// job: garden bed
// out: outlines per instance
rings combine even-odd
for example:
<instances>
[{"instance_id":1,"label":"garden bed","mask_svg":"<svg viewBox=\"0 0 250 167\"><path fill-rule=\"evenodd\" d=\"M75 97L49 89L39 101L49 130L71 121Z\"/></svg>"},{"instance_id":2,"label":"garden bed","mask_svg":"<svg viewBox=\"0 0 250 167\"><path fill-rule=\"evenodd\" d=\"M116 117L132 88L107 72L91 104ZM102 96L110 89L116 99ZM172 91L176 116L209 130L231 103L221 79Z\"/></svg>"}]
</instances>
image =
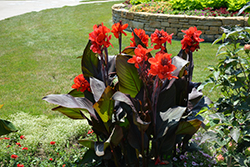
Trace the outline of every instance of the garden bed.
<instances>
[{"instance_id":1,"label":"garden bed","mask_svg":"<svg viewBox=\"0 0 250 167\"><path fill-rule=\"evenodd\" d=\"M124 23L128 23L130 27L127 28L128 31L131 28L137 28L144 29L148 35L149 34L153 33L155 29L162 29L166 31L170 34L173 33L173 39L183 39L183 34L180 30L187 29L192 26L196 26L198 30L202 31L201 39L202 38L207 42L211 42L218 38L223 32L220 27L223 26L237 25L242 26L248 26L247 21L248 17L242 17L244 16L236 17L213 17L197 16L179 15L157 14L142 12L131 12L125 9L125 5L121 4L116 4L112 6L112 12L113 22L119 22L120 19Z\"/></svg>"}]
</instances>

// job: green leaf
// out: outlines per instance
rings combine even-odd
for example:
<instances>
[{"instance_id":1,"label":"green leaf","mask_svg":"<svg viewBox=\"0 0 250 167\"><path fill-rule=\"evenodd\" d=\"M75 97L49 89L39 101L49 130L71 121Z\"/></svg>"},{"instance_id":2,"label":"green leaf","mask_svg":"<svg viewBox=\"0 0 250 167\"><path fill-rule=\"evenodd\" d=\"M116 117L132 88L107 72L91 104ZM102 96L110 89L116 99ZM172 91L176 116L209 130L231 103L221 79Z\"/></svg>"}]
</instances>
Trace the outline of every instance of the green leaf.
<instances>
[{"instance_id":1,"label":"green leaf","mask_svg":"<svg viewBox=\"0 0 250 167\"><path fill-rule=\"evenodd\" d=\"M104 123L105 123L112 119L112 115L114 108L114 100L112 100L112 97L115 91L114 89L109 86L104 90L104 91L101 98L100 98L98 102L96 102L93 106L94 108L97 112Z\"/></svg>"},{"instance_id":2,"label":"green leaf","mask_svg":"<svg viewBox=\"0 0 250 167\"><path fill-rule=\"evenodd\" d=\"M193 135L200 127L202 123L203 122L197 119L193 119L195 120L181 121L176 132L177 136L179 134L184 134Z\"/></svg>"},{"instance_id":3,"label":"green leaf","mask_svg":"<svg viewBox=\"0 0 250 167\"><path fill-rule=\"evenodd\" d=\"M230 135L237 144L238 142L238 140L240 136L240 129L236 128L234 128L230 131Z\"/></svg>"},{"instance_id":4,"label":"green leaf","mask_svg":"<svg viewBox=\"0 0 250 167\"><path fill-rule=\"evenodd\" d=\"M58 111L72 119L85 119L81 114L81 113L80 109L72 108L68 108L60 106L57 107L52 109L54 111Z\"/></svg>"},{"instance_id":5,"label":"green leaf","mask_svg":"<svg viewBox=\"0 0 250 167\"><path fill-rule=\"evenodd\" d=\"M119 89L122 93L129 94L133 98L137 95L141 88L143 84L141 79L139 77L137 70L138 69L132 64L127 63L129 57L127 56L118 55L116 59L116 63L117 73L119 81Z\"/></svg>"},{"instance_id":6,"label":"green leaf","mask_svg":"<svg viewBox=\"0 0 250 167\"><path fill-rule=\"evenodd\" d=\"M210 141L214 141L216 139L217 135L215 132L211 131L208 131L204 133L200 142L201 143L203 143L208 140Z\"/></svg>"},{"instance_id":7,"label":"green leaf","mask_svg":"<svg viewBox=\"0 0 250 167\"><path fill-rule=\"evenodd\" d=\"M15 126L10 122L9 121L0 119L0 136L3 135L8 134L12 132L16 132L17 130Z\"/></svg>"},{"instance_id":8,"label":"green leaf","mask_svg":"<svg viewBox=\"0 0 250 167\"><path fill-rule=\"evenodd\" d=\"M78 140L79 143L84 146L93 150L94 150L95 142L95 141L88 139L81 139L83 140Z\"/></svg>"},{"instance_id":9,"label":"green leaf","mask_svg":"<svg viewBox=\"0 0 250 167\"><path fill-rule=\"evenodd\" d=\"M84 93L80 91L76 90L78 89L74 89L67 94L69 94L74 97L85 97Z\"/></svg>"},{"instance_id":10,"label":"green leaf","mask_svg":"<svg viewBox=\"0 0 250 167\"><path fill-rule=\"evenodd\" d=\"M209 115L210 118L220 120L225 121L226 119L224 115L225 114L220 113L217 113Z\"/></svg>"},{"instance_id":11,"label":"green leaf","mask_svg":"<svg viewBox=\"0 0 250 167\"><path fill-rule=\"evenodd\" d=\"M82 71L85 77L94 77L98 78L100 69L99 64L98 54L94 53L91 49L90 51L91 41L89 40L88 44L87 44L83 53L81 65L82 67Z\"/></svg>"},{"instance_id":12,"label":"green leaf","mask_svg":"<svg viewBox=\"0 0 250 167\"><path fill-rule=\"evenodd\" d=\"M133 56L134 55L135 55L134 51L136 47L129 47L125 48L122 52L124 54Z\"/></svg>"}]
</instances>

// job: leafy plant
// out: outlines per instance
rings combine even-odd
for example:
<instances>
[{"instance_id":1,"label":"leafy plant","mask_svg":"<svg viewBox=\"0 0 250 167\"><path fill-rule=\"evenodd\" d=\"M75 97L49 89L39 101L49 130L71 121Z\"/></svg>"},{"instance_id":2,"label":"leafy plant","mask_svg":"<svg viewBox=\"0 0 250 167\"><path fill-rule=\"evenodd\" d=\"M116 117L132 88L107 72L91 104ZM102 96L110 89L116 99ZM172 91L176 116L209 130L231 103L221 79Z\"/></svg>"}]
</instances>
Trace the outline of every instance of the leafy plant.
<instances>
[{"instance_id":1,"label":"leafy plant","mask_svg":"<svg viewBox=\"0 0 250 167\"><path fill-rule=\"evenodd\" d=\"M17 130L15 126L10 122L6 120L0 119L0 136L3 135L8 134L12 132L16 132ZM4 105L0 105L0 110L3 106Z\"/></svg>"},{"instance_id":2,"label":"leafy plant","mask_svg":"<svg viewBox=\"0 0 250 167\"><path fill-rule=\"evenodd\" d=\"M250 158L247 152L250 145L250 114L249 110L250 104L250 70L249 53L250 45L246 44L243 48L239 43L249 43L250 31L250 27L240 27L237 26L233 27L223 27L224 32L221 38L220 38L213 43L221 41L223 42L218 50L217 55L225 55L217 65L209 68L212 72L207 79L201 86L202 87L207 84L213 84L215 88L219 89L220 88L222 95L216 102L214 105L216 113L209 115L209 121L208 126L210 130L205 133L202 142L208 140L213 141L214 147L218 156L217 158L222 166L235 166L240 164L242 166L250 166Z\"/></svg>"},{"instance_id":3,"label":"leafy plant","mask_svg":"<svg viewBox=\"0 0 250 167\"><path fill-rule=\"evenodd\" d=\"M186 34L181 42L182 48L177 56L171 57L167 50L166 43L171 43L172 36L162 30L157 30L151 36L151 42L155 50L159 50L153 58L150 52L154 49L147 49L149 37L142 29L132 29L133 32L130 45L123 50L121 49L122 39L122 34L127 35L123 30L127 28L127 24L123 25L121 21L114 24L111 31L118 40L119 46L119 53L114 56L108 56L108 47L113 45L110 42L111 35L107 35L110 31L104 24L94 25L93 30L89 35L89 41L83 52L82 59L82 73L74 79L73 90L67 94L60 95L56 94L52 94L42 98L51 103L61 105L53 109L60 112L73 119L87 119L93 130L96 135L97 141L86 139L79 140L79 143L90 148L85 154L83 158L82 163L94 160L99 163L106 166L147 166L151 163L151 158L154 158L155 164L167 164L176 153L176 146L180 147L182 152L190 149L189 140L203 124L203 118L196 114L204 107L208 107L210 100L197 90L199 83L195 83L191 82L193 74L194 63L192 53L199 48L199 43L204 40L199 38L202 32L197 30L196 27L190 27L188 30L182 31Z\"/></svg>"}]
</instances>

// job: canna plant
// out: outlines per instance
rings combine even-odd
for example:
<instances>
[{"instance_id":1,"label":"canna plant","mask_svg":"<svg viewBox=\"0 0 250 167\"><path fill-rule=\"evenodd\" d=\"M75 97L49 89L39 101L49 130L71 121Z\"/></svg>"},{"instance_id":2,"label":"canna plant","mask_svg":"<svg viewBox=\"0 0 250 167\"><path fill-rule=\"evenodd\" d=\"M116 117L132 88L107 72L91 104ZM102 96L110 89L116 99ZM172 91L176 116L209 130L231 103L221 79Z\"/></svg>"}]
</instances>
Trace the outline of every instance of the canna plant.
<instances>
[{"instance_id":1,"label":"canna plant","mask_svg":"<svg viewBox=\"0 0 250 167\"><path fill-rule=\"evenodd\" d=\"M81 63L82 73L74 79L73 90L67 94L60 95L56 94L47 95L43 99L51 103L60 105L52 110L58 111L73 119L86 119L91 126L93 131L96 135L96 141L88 139L79 140L79 143L89 148L83 157L82 163L95 160L96 165L100 164L107 166L147 166L151 163L158 164L168 164L170 159L176 154L176 148L180 149L184 152L190 149L193 145L189 143L189 140L203 124L203 118L196 114L204 107L208 107L210 100L196 89L200 84L191 82L192 78L194 65L192 52L199 50L199 43L204 40L199 37L202 32L198 31L196 27L191 27L187 30L182 30L185 34L183 40L181 41L182 47L178 55L173 57L167 50L166 43L171 43L172 36L162 30L156 30L151 36L151 43L154 48L149 48L149 37L143 29L132 29L132 36L130 45L122 50L122 35L128 35L123 31L129 26L120 22L114 24L111 31L118 40L119 46L119 53L111 57L108 53L108 47L113 45L110 43L111 35L107 35L111 30L102 24L98 25L94 25L93 30L89 35L89 41L84 50ZM153 57L151 53L152 49L159 50Z\"/></svg>"}]
</instances>

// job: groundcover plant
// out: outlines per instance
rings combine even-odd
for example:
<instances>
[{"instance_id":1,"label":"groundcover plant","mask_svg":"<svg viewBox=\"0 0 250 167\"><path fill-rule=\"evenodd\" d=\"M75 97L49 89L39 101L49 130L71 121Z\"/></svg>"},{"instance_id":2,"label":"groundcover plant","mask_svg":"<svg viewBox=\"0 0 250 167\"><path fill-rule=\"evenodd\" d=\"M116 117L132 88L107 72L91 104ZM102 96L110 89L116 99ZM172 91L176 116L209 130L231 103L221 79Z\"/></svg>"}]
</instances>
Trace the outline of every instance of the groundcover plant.
<instances>
[{"instance_id":1,"label":"groundcover plant","mask_svg":"<svg viewBox=\"0 0 250 167\"><path fill-rule=\"evenodd\" d=\"M189 141L199 128L203 126L203 118L197 114L203 107L208 107L211 101L196 89L200 84L191 82L192 78L194 65L193 58L193 52L199 50L199 43L204 40L198 37L203 33L195 27L191 27L187 30L181 30L185 35L181 42L182 47L178 55L173 57L167 50L167 43L171 44L172 35L162 30L156 30L151 36L151 45L154 48L149 48L149 37L143 29L132 29L132 36L130 45L122 50L122 35L128 35L123 31L129 26L120 22L114 24L111 31L118 40L119 46L119 54L112 56L108 55L108 47L113 46L110 42L111 37L110 30L102 24L93 26L93 32L89 33L89 41L85 48L82 56L81 67L82 73L75 78L72 86L73 90L67 94L51 94L42 99L60 106L53 109L60 112L73 119L86 119L91 126L93 131L96 135L96 141L88 139L79 140L79 143L89 148L83 157L82 163L89 162L95 162L96 165L115 166L147 166L151 163L156 164L168 164L176 154L176 150L183 152L195 147L194 143L189 143ZM154 56L150 53L154 50L157 50Z\"/></svg>"}]
</instances>

